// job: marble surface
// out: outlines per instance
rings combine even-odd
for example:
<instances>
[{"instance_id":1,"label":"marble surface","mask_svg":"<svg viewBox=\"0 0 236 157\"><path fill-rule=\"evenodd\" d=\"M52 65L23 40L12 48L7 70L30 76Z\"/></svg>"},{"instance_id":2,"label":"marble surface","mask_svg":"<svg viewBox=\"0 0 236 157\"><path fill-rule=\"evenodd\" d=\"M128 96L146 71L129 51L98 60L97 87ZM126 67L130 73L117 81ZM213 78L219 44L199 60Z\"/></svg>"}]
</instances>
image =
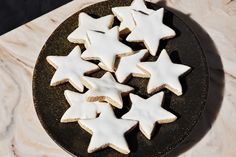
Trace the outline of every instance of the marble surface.
<instances>
[{"instance_id":1,"label":"marble surface","mask_svg":"<svg viewBox=\"0 0 236 157\"><path fill-rule=\"evenodd\" d=\"M0 157L65 157L70 156L60 148L51 140L42 127L36 115L33 104L32 95L32 76L34 65L41 48L54 29L63 21L68 17L82 8L97 2L100 0L80 0L72 2L15 29L8 33L0 36L0 104ZM192 148L180 155L182 157L196 157L200 156L205 157L211 156L218 157L232 157L236 156L236 124L235 126L236 113L236 83L236 1L230 0L197 0L193 1L185 0L170 0L166 2L167 6L174 8L187 14L200 24L209 34L216 46L223 64L225 77L225 84L222 104L216 120L212 125L212 127L204 137ZM159 0L153 0L154 3Z\"/></svg>"}]
</instances>

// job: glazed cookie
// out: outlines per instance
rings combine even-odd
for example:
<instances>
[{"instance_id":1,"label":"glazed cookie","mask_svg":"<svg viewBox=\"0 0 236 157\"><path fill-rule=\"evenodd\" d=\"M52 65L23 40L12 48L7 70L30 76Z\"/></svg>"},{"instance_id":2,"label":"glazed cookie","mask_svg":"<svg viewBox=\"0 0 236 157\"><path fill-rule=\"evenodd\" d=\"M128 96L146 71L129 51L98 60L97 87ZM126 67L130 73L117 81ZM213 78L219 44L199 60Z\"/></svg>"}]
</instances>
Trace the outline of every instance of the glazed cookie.
<instances>
[{"instance_id":1,"label":"glazed cookie","mask_svg":"<svg viewBox=\"0 0 236 157\"><path fill-rule=\"evenodd\" d=\"M162 88L166 88L173 92L174 93L179 96L182 95L182 87L179 80L179 76L180 76L190 70L190 67L189 67L185 65L172 63L165 49L163 49L160 54L159 58L154 62L144 62L138 63L138 67L148 74L150 77L147 88L147 92L149 93L153 93L162 89Z\"/></svg>"},{"instance_id":2,"label":"glazed cookie","mask_svg":"<svg viewBox=\"0 0 236 157\"><path fill-rule=\"evenodd\" d=\"M76 46L69 54L68 56L47 56L47 58L46 58L49 64L51 64L56 70L56 71L51 80L51 81L50 85L53 86L66 82L68 82L79 91L82 92L83 92L84 88L83 84L80 81L80 77L84 75L85 74L89 74L98 70L99 70L99 67L96 65L92 63L82 60L80 56L81 55L81 51L79 46Z\"/></svg>"},{"instance_id":3,"label":"glazed cookie","mask_svg":"<svg viewBox=\"0 0 236 157\"><path fill-rule=\"evenodd\" d=\"M130 42L144 42L145 45L149 51L152 56L154 56L156 55L159 44L159 40L161 39L165 39L170 38L175 36L175 31L170 28L164 24L162 22L164 10L162 7L161 9L160 9L149 15L144 14L140 12L134 11L132 12L136 25L134 29L132 31L127 37L126 40Z\"/></svg>"},{"instance_id":4,"label":"glazed cookie","mask_svg":"<svg viewBox=\"0 0 236 157\"><path fill-rule=\"evenodd\" d=\"M142 50L136 51L136 53L132 55L123 57L120 58L120 61L117 69L115 73L117 79L120 83L124 83L131 75L135 77L140 77L145 78L149 76L137 67L137 63L139 63L141 59L143 59L147 53L147 50L145 49Z\"/></svg>"},{"instance_id":5,"label":"glazed cookie","mask_svg":"<svg viewBox=\"0 0 236 157\"><path fill-rule=\"evenodd\" d=\"M102 106L103 105L108 105L107 103L97 102L90 102L86 101L86 99L85 94L82 94L68 90L65 90L64 93L66 99L70 106L67 110L63 115L61 119L61 122L75 122L79 120L80 119L92 119L96 118L98 113L100 113L100 109Z\"/></svg>"},{"instance_id":6,"label":"glazed cookie","mask_svg":"<svg viewBox=\"0 0 236 157\"><path fill-rule=\"evenodd\" d=\"M89 44L87 37L87 34L86 34L88 30L95 31L105 32L109 30L113 23L114 17L113 15L109 15L95 19L90 16L87 14L83 12L79 14L79 23L78 28L77 28L69 35L67 39L71 42L74 43L85 44L86 48Z\"/></svg>"},{"instance_id":7,"label":"glazed cookie","mask_svg":"<svg viewBox=\"0 0 236 157\"><path fill-rule=\"evenodd\" d=\"M133 90L133 88L129 86L117 83L116 81L111 74L112 73L107 72L100 78L95 78L84 76L83 76L81 80L85 86L89 89L91 89L86 93L87 99L87 101L93 102L96 101L105 101L116 107L121 109L123 106L122 95L126 95Z\"/></svg>"},{"instance_id":8,"label":"glazed cookie","mask_svg":"<svg viewBox=\"0 0 236 157\"><path fill-rule=\"evenodd\" d=\"M150 14L154 12L154 10L148 9L145 4L144 0L134 0L131 4L131 6L126 6L116 7L112 8L112 11L115 16L121 21L120 25L119 30L121 33L124 33L132 31L135 27L135 22L132 15L132 10L140 11L147 14Z\"/></svg>"},{"instance_id":9,"label":"glazed cookie","mask_svg":"<svg viewBox=\"0 0 236 157\"><path fill-rule=\"evenodd\" d=\"M131 48L119 41L119 33L117 25L116 27L114 27L110 30L104 33L97 32L93 31L88 31L87 34L91 45L82 53L81 57L86 60L98 60L102 62L107 68L110 72L114 71L116 58L118 56L123 56L132 54L133 52Z\"/></svg>"},{"instance_id":10,"label":"glazed cookie","mask_svg":"<svg viewBox=\"0 0 236 157\"><path fill-rule=\"evenodd\" d=\"M116 77L118 80L118 82L122 83L128 80L129 76L131 75L135 77L139 77L146 78L148 77L145 73L138 68L135 68L137 63L141 61L140 60L144 59L147 55L146 51L148 50L145 49L137 51L130 55L125 56L118 58L121 60L116 62L115 61L115 65L112 71L101 62L97 65L102 69L106 71L113 72L115 73L118 70ZM127 69L127 64L130 67L128 68ZM117 69L118 67L119 65L119 70ZM133 75L132 73L133 70ZM137 54L138 53L140 54Z\"/></svg>"},{"instance_id":11,"label":"glazed cookie","mask_svg":"<svg viewBox=\"0 0 236 157\"><path fill-rule=\"evenodd\" d=\"M128 112L121 117L124 119L137 120L139 123L139 127L142 133L149 139L150 139L156 123L157 122L160 124L174 122L177 118L177 117L171 113L161 107L164 93L160 92L161 93L156 94L151 97L147 98L149 99L144 99L134 94L130 94L130 98L132 103L132 106L129 112Z\"/></svg>"},{"instance_id":12,"label":"glazed cookie","mask_svg":"<svg viewBox=\"0 0 236 157\"><path fill-rule=\"evenodd\" d=\"M98 118L89 120L79 120L78 122L82 128L89 132L92 136L87 150L89 152L87 153L92 153L98 150L108 147L110 147L122 153L127 154L130 152L128 145L124 136L125 132L126 133L136 126L137 122L138 121L129 120L117 119L111 107L109 106L105 106L101 111L101 113Z\"/></svg>"}]
</instances>

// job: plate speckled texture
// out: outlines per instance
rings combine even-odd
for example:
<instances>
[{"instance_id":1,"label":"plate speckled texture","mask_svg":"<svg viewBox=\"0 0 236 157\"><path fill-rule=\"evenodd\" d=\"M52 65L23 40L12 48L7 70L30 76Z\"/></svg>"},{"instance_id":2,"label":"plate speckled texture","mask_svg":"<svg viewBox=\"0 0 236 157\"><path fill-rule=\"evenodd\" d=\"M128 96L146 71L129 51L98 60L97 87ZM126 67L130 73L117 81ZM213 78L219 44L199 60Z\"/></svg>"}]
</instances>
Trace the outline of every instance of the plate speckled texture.
<instances>
[{"instance_id":1,"label":"plate speckled texture","mask_svg":"<svg viewBox=\"0 0 236 157\"><path fill-rule=\"evenodd\" d=\"M183 95L179 97L164 89L165 95L163 105L166 109L178 116L177 121L169 124L161 125L157 125L152 140L147 140L141 133L137 127L125 136L132 152L127 156L143 157L162 156L178 148L181 143L190 133L194 128L197 123L206 104L208 88L209 78L206 60L204 53L196 37L189 27L178 17L169 11L165 10L164 19L164 23L174 29L178 35L174 38L160 42L159 51L164 48L167 50L173 62L187 65L191 67L191 71L180 79L183 86ZM40 53L35 67L33 79L33 95L36 111L41 122L46 131L57 144L73 155L83 157L89 156L100 157L110 156L115 157L126 156L110 148L105 149L91 154L87 154L87 149L91 135L85 131L76 123L60 123L60 118L69 106L64 97L64 90L68 89L76 91L69 83L64 84L53 87L50 87L50 81L55 71L55 69L47 63L46 58L49 55L66 55L74 48L75 44L68 42L67 37L76 27L78 22L78 12L69 18L58 27L49 38ZM130 5L131 1L114 0L95 4L80 11L85 12L94 17L100 17L111 13L111 8L117 6L126 5ZM132 78L127 84L135 87L135 93L145 98L151 96L146 93L146 86L149 79ZM126 104L122 110L115 109L115 114L119 117L130 109L130 104L129 97L124 97L124 104ZM123 41L135 50L143 48L143 44L139 43L128 43ZM89 76L97 77L101 77L104 73L102 70ZM148 3L148 7L156 10L159 8L157 5ZM159 57L153 57L149 56L148 60L155 60ZM83 50L85 48L81 46Z\"/></svg>"}]
</instances>

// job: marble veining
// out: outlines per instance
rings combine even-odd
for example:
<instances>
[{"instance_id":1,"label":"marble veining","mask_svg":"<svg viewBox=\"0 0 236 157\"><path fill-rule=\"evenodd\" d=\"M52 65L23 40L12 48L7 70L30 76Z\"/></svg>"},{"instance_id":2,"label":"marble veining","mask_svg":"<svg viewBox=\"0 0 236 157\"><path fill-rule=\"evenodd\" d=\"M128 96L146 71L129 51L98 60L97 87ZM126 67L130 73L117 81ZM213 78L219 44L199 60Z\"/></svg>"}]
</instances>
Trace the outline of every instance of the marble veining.
<instances>
[{"instance_id":1,"label":"marble veining","mask_svg":"<svg viewBox=\"0 0 236 157\"><path fill-rule=\"evenodd\" d=\"M55 28L68 17L82 8L102 0L87 0L85 1L74 1L13 30L6 34L0 36L0 104L0 157L65 157L70 156L52 141L43 129L36 115L33 104L32 95L32 75L35 62L42 46ZM236 68L236 5L236 1L230 0L200 0L196 1L182 0L166 0L167 6L180 10L189 15L201 25L209 34L213 40L217 48L224 66L225 78L225 84L224 97L220 111L215 122L212 127L202 140L196 144L193 148L182 154L181 157L196 157L200 156L205 157L211 156L218 157L231 157L236 156L236 127L235 123L236 115ZM152 0L152 2L158 2L158 0Z\"/></svg>"}]
</instances>

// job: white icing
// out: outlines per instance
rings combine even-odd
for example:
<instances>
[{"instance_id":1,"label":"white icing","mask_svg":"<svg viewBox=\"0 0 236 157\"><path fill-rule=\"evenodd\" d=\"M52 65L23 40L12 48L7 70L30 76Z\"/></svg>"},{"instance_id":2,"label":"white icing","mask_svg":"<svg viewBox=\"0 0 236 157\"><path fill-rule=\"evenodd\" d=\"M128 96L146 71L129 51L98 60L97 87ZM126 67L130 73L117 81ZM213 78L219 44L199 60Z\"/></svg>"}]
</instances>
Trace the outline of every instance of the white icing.
<instances>
[{"instance_id":1,"label":"white icing","mask_svg":"<svg viewBox=\"0 0 236 157\"><path fill-rule=\"evenodd\" d=\"M122 108L123 106L122 95L127 94L131 91L133 90L133 88L129 86L118 83L116 81L111 74L112 73L107 72L100 78L96 78L88 77L86 76L82 77L82 81L85 86L90 89L86 94L88 102L89 101L106 101L112 105L118 108Z\"/></svg>"},{"instance_id":2,"label":"white icing","mask_svg":"<svg viewBox=\"0 0 236 157\"><path fill-rule=\"evenodd\" d=\"M142 133L149 139L151 139L151 136L157 121L159 124L168 123L175 121L177 117L171 113L161 107L164 93L160 92L161 93L156 94L151 97L147 98L149 99L144 99L134 94L130 94L130 98L132 103L132 106L129 112L128 112L121 117L124 119L137 120L139 123L139 127Z\"/></svg>"},{"instance_id":3,"label":"white icing","mask_svg":"<svg viewBox=\"0 0 236 157\"><path fill-rule=\"evenodd\" d=\"M135 27L135 22L132 15L132 10L141 11L147 14L150 14L154 12L154 10L148 9L145 4L144 0L134 0L131 4L131 6L127 6L117 7L112 8L112 11L115 16L121 21L119 29L121 32L127 29L130 31L132 31Z\"/></svg>"},{"instance_id":4,"label":"white icing","mask_svg":"<svg viewBox=\"0 0 236 157\"><path fill-rule=\"evenodd\" d=\"M164 9L162 8L149 15L146 15L140 12L134 11L132 12L136 25L134 29L132 31L127 37L126 40L130 42L144 42L145 45L149 51L151 55L155 56L156 55L159 44L160 39L166 39L175 36L175 31L170 28L164 24L162 23Z\"/></svg>"},{"instance_id":5,"label":"white icing","mask_svg":"<svg viewBox=\"0 0 236 157\"><path fill-rule=\"evenodd\" d=\"M47 56L47 58L46 58L49 64L51 64L56 70L56 71L51 80L51 81L50 85L53 86L66 82L68 82L79 91L82 92L84 89L84 87L80 80L80 77L84 75L84 73L90 73L95 71L99 69L100 68L96 65L92 63L82 60L80 56L81 55L81 51L79 46L76 46L69 54L68 56Z\"/></svg>"},{"instance_id":6,"label":"white icing","mask_svg":"<svg viewBox=\"0 0 236 157\"><path fill-rule=\"evenodd\" d=\"M96 118L98 113L100 113L100 107L102 107L102 105L107 105L107 103L97 102L90 102L86 101L86 99L85 94L82 94L68 90L65 90L64 93L65 97L68 102L70 106L67 110L63 115L61 119L61 122L74 122L79 120L80 119L92 119Z\"/></svg>"},{"instance_id":7,"label":"white icing","mask_svg":"<svg viewBox=\"0 0 236 157\"><path fill-rule=\"evenodd\" d=\"M88 153L91 153L109 146L110 147L122 153L127 154L130 152L128 145L125 139L124 134L135 126L136 126L137 122L138 121L129 120L117 119L112 109L109 105L106 105L101 111L101 113L99 117L95 119L85 120L80 120L78 121L81 127L85 129L87 131L92 135L88 148Z\"/></svg>"},{"instance_id":8,"label":"white icing","mask_svg":"<svg viewBox=\"0 0 236 157\"><path fill-rule=\"evenodd\" d=\"M110 27L111 27L113 23L114 17L113 15L109 15L99 18L95 19L90 16L87 14L83 12L79 14L79 23L78 28L77 28L69 35L67 39L71 42L76 43L84 43L86 47L89 45L88 39L87 38L87 34L86 34L88 30L99 31L104 32L108 31Z\"/></svg>"},{"instance_id":9,"label":"white icing","mask_svg":"<svg viewBox=\"0 0 236 157\"><path fill-rule=\"evenodd\" d=\"M116 66L115 65L113 70L112 70L107 67L106 68L106 64L105 66L102 62L99 62L98 65L100 68L106 71L108 71L114 73L115 71ZM115 64L116 64L116 63L115 62Z\"/></svg>"},{"instance_id":10,"label":"white icing","mask_svg":"<svg viewBox=\"0 0 236 157\"><path fill-rule=\"evenodd\" d=\"M160 54L159 58L154 62L144 62L138 63L138 67L146 72L150 77L147 88L147 93L152 93L162 89L162 88L166 88L168 89L177 95L182 95L182 87L179 81L179 76L180 76L189 70L190 70L190 67L185 65L172 63L165 49L163 49Z\"/></svg>"},{"instance_id":11,"label":"white icing","mask_svg":"<svg viewBox=\"0 0 236 157\"><path fill-rule=\"evenodd\" d=\"M88 31L87 34L91 45L82 53L81 57L86 60L98 60L102 62L110 71L114 71L114 67L115 61L117 56L123 56L128 55L133 53L132 49L126 45L119 41L119 33L117 25L116 27L114 27L108 31L104 33L97 32L93 31Z\"/></svg>"},{"instance_id":12,"label":"white icing","mask_svg":"<svg viewBox=\"0 0 236 157\"><path fill-rule=\"evenodd\" d=\"M147 74L145 73L137 67L137 62L138 64L143 57L144 59L145 54L147 54L147 50L145 48L144 50L140 50L138 51L134 54L129 56L121 57L118 67L115 73L117 80L122 83L127 80L128 77L132 74L133 76L140 77L147 77Z\"/></svg>"}]
</instances>

